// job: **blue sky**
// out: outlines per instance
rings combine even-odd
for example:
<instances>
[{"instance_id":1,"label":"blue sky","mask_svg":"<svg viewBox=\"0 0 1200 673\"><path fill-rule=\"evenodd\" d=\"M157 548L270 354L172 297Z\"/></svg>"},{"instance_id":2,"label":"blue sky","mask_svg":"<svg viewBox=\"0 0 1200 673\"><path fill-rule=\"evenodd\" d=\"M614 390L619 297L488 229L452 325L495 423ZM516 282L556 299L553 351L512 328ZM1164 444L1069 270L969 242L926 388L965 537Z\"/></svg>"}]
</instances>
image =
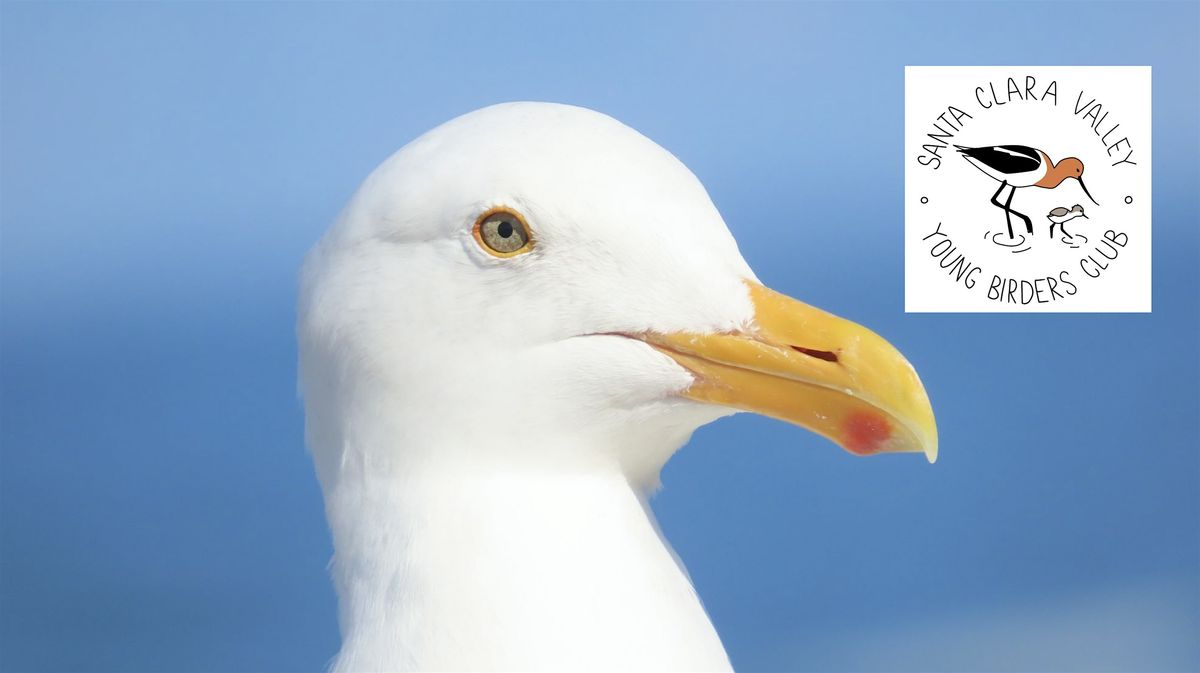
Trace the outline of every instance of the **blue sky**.
<instances>
[{"instance_id":1,"label":"blue sky","mask_svg":"<svg viewBox=\"0 0 1200 673\"><path fill-rule=\"evenodd\" d=\"M678 155L705 183L758 275L771 286L870 326L894 342L920 370L938 414L942 456L933 467L910 455L858 460L791 426L745 414L707 427L668 466L654 506L741 670L1186 670L1200 668L1200 285L1200 127L1200 6L1195 3L938 4L424 4L6 3L0 10L0 666L12 671L319 671L338 646L334 599L325 569L331 552L295 393L294 298L298 262L371 167L419 133L468 110L504 100L551 100L593 107L630 124ZM903 65L909 64L1040 64L1151 64L1154 90L1154 313L1147 315L905 315L902 310Z\"/></svg>"}]
</instances>

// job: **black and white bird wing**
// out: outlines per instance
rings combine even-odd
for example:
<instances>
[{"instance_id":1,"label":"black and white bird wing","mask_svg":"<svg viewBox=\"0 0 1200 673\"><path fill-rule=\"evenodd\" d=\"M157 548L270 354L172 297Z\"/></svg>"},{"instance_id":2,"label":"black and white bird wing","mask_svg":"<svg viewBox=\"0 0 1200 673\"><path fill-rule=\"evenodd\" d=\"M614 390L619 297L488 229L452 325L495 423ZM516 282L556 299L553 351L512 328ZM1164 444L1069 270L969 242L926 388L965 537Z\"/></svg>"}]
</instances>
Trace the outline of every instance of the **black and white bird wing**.
<instances>
[{"instance_id":1,"label":"black and white bird wing","mask_svg":"<svg viewBox=\"0 0 1200 673\"><path fill-rule=\"evenodd\" d=\"M962 154L997 173L1008 175L1022 174L1041 169L1042 165L1042 158L1039 151L1031 147L1019 145L1011 145L980 147L967 147L955 145L956 149Z\"/></svg>"}]
</instances>

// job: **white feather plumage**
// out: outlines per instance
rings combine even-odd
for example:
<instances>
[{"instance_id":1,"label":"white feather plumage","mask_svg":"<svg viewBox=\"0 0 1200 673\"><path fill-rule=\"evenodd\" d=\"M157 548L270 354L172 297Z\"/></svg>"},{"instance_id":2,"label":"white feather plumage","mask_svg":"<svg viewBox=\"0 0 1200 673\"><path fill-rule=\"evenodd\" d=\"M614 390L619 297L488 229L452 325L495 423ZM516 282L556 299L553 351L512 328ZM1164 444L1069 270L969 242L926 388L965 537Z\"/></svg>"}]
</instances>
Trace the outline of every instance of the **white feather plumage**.
<instances>
[{"instance_id":1,"label":"white feather plumage","mask_svg":"<svg viewBox=\"0 0 1200 673\"><path fill-rule=\"evenodd\" d=\"M689 401L674 395L692 383L691 373L644 343L612 334L649 331L729 331L746 325L753 315L744 280L755 278L701 184L672 154L608 116L576 107L539 103L512 103L478 110L430 131L389 158L370 176L311 254L303 271L298 330L307 438L317 466L335 546L334 573L344 645L333 666L338 671L429 670L728 670L725 653L686 575L658 530L646 502L663 464L697 427L733 410ZM474 241L470 228L480 212L502 204L523 212L536 239L532 253L505 260L489 256Z\"/></svg>"}]
</instances>

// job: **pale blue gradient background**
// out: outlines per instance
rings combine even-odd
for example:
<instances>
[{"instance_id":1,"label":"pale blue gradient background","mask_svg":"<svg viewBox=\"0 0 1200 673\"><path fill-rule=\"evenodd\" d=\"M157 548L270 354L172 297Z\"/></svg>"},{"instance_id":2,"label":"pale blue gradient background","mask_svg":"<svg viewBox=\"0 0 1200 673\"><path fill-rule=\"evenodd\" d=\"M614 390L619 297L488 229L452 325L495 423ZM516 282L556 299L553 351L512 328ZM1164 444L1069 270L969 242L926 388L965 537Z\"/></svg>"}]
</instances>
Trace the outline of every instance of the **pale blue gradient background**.
<instances>
[{"instance_id":1,"label":"pale blue gradient background","mask_svg":"<svg viewBox=\"0 0 1200 673\"><path fill-rule=\"evenodd\" d=\"M702 178L761 278L782 290L867 324L894 341L919 368L938 413L943 457L932 467L915 455L856 460L806 432L761 418L740 415L708 427L668 466L655 508L741 670L1194 670L1200 667L1200 354L1199 210L1200 10L1196 3L730 5L6 4L0 9L2 393L0 488L0 667L9 671L319 671L338 647L334 600L325 570L330 548L294 388L293 294L301 256L372 167L417 134L456 115L493 102L528 99L570 102L609 112L672 150ZM903 315L902 310L902 104L904 64L1151 64L1154 94L1154 313L1150 315Z\"/></svg>"}]
</instances>

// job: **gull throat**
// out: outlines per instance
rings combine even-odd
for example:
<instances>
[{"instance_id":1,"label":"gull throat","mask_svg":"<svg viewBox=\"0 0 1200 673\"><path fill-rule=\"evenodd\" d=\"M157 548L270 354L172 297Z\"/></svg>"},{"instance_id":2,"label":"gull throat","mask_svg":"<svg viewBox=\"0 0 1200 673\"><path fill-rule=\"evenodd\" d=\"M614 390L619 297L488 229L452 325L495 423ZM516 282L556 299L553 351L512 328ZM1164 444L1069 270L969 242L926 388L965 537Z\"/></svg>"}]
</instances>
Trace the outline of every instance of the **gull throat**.
<instances>
[{"instance_id":1,"label":"gull throat","mask_svg":"<svg viewBox=\"0 0 1200 673\"><path fill-rule=\"evenodd\" d=\"M336 547L332 570L341 602L340 619L345 644L334 666L334 671L417 669L432 670L556 670L569 661L591 670L729 670L729 661L685 572L660 534L643 492L631 485L620 468L471 470L467 465L430 465L411 473L385 475L360 469L344 474L327 494L327 511Z\"/></svg>"}]
</instances>

